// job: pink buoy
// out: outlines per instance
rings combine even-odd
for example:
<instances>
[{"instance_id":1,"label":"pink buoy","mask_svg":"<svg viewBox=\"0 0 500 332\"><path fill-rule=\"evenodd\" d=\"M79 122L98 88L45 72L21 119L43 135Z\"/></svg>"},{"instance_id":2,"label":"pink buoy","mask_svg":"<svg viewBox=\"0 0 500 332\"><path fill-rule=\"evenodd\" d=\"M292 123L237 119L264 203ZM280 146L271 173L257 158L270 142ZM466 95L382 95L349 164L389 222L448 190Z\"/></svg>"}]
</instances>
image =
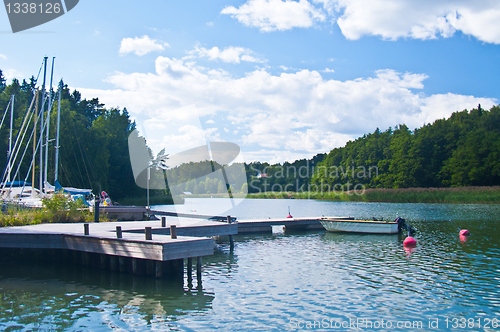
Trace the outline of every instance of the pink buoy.
<instances>
[{"instance_id":1,"label":"pink buoy","mask_svg":"<svg viewBox=\"0 0 500 332\"><path fill-rule=\"evenodd\" d=\"M462 229L461 231L460 229L459 235L462 236L467 236L471 233L466 229Z\"/></svg>"},{"instance_id":2,"label":"pink buoy","mask_svg":"<svg viewBox=\"0 0 500 332\"><path fill-rule=\"evenodd\" d=\"M403 245L406 247L415 247L417 243L417 242L413 237L409 236L403 241Z\"/></svg>"},{"instance_id":3,"label":"pink buoy","mask_svg":"<svg viewBox=\"0 0 500 332\"><path fill-rule=\"evenodd\" d=\"M289 214L287 217L288 218L293 218L292 215Z\"/></svg>"}]
</instances>

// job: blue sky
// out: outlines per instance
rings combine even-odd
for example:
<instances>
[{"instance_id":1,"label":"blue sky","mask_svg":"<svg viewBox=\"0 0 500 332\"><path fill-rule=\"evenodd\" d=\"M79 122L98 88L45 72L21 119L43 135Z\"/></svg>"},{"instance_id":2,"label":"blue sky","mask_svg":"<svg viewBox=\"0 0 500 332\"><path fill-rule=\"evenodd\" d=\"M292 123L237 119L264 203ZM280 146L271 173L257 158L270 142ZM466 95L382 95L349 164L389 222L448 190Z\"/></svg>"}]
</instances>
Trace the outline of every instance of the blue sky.
<instances>
[{"instance_id":1,"label":"blue sky","mask_svg":"<svg viewBox=\"0 0 500 332\"><path fill-rule=\"evenodd\" d=\"M275 162L292 161L328 151L379 127L383 130L404 123L413 129L466 108L470 109L480 103L485 109L499 103L500 97L500 5L497 1L359 0L311 0L289 1L276 0L206 1L87 1L80 1L73 10L50 22L23 32L12 34L5 10L0 10L0 68L7 78L28 78L37 73L43 57L56 57L55 77L81 92L85 98L97 97L109 107L126 107L155 151L165 148L171 154L200 145L207 140L232 142L241 146L243 159Z\"/></svg>"}]
</instances>

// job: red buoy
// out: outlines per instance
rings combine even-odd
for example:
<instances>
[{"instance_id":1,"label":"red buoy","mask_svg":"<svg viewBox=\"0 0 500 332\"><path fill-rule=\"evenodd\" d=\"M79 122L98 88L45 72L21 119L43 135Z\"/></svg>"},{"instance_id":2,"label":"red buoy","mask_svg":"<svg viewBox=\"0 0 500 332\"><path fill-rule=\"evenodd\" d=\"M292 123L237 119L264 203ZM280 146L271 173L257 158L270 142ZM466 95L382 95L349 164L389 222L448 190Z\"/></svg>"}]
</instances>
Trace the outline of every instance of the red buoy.
<instances>
[{"instance_id":1,"label":"red buoy","mask_svg":"<svg viewBox=\"0 0 500 332\"><path fill-rule=\"evenodd\" d=\"M460 229L459 235L462 236L467 236L471 233L466 229L462 229L461 231Z\"/></svg>"},{"instance_id":2,"label":"red buoy","mask_svg":"<svg viewBox=\"0 0 500 332\"><path fill-rule=\"evenodd\" d=\"M403 245L406 247L415 247L417 243L417 242L413 237L409 236L403 241Z\"/></svg>"},{"instance_id":3,"label":"red buoy","mask_svg":"<svg viewBox=\"0 0 500 332\"><path fill-rule=\"evenodd\" d=\"M289 214L287 217L288 218L293 218L292 215Z\"/></svg>"}]
</instances>

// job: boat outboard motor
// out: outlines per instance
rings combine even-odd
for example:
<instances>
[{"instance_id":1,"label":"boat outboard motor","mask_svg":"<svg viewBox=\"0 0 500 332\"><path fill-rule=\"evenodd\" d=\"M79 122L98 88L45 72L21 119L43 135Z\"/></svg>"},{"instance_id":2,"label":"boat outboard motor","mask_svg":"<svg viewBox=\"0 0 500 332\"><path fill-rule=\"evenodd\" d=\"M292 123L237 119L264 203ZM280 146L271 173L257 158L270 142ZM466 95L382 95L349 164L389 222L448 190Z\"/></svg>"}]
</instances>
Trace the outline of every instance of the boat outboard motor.
<instances>
[{"instance_id":1,"label":"boat outboard motor","mask_svg":"<svg viewBox=\"0 0 500 332\"><path fill-rule=\"evenodd\" d=\"M398 217L394 221L398 223L398 230L400 231L405 230L409 233L407 234L414 234L415 232L415 231L410 225L406 224L406 223L405 219Z\"/></svg>"}]
</instances>

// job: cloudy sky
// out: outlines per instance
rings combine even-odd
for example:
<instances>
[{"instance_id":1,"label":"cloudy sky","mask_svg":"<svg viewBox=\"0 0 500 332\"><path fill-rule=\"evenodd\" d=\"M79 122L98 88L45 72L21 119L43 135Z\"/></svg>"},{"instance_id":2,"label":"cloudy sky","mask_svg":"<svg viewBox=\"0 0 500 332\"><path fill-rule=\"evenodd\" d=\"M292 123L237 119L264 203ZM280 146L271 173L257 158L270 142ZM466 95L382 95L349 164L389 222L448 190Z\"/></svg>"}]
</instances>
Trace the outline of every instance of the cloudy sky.
<instances>
[{"instance_id":1,"label":"cloudy sky","mask_svg":"<svg viewBox=\"0 0 500 332\"><path fill-rule=\"evenodd\" d=\"M246 0L174 1L160 0L138 1L110 0L100 1L84 0L69 12L53 21L26 31L13 34L5 10L0 10L0 68L8 79L37 75L43 56L56 57L55 77L81 92L85 98L97 97L109 107L126 107L150 145L157 151L164 147L171 154L200 145L207 141L228 141L240 145L245 162L256 160L274 162L292 161L328 151L377 128L383 130L404 123L413 129L461 110L476 107L479 103L487 109L500 101L500 2L496 0L299 0Z\"/></svg>"}]
</instances>

